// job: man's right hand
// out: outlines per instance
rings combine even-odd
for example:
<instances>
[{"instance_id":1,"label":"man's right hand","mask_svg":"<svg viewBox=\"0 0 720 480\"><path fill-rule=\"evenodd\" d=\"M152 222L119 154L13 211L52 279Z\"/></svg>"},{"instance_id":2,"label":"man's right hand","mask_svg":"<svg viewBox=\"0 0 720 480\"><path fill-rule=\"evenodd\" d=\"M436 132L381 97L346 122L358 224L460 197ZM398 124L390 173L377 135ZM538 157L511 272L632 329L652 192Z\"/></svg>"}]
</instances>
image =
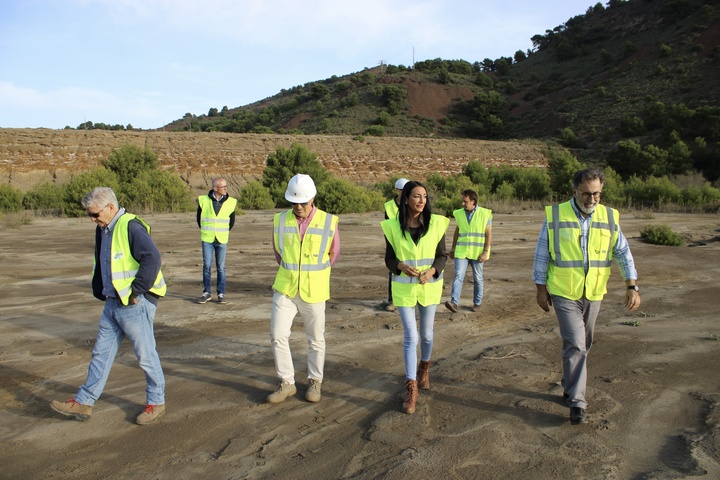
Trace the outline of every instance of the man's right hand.
<instances>
[{"instance_id":1,"label":"man's right hand","mask_svg":"<svg viewBox=\"0 0 720 480\"><path fill-rule=\"evenodd\" d=\"M548 291L546 285L537 284L537 302L541 309L545 311L545 312L549 312L549 310L552 305L552 300Z\"/></svg>"}]
</instances>

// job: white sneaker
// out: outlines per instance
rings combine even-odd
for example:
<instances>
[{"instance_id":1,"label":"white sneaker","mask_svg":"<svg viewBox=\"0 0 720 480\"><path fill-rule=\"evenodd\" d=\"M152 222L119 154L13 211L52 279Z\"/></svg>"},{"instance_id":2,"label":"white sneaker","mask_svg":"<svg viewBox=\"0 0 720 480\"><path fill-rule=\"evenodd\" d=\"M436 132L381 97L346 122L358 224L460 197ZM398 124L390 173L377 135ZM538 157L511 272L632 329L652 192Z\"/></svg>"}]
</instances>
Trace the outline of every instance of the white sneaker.
<instances>
[{"instance_id":1,"label":"white sneaker","mask_svg":"<svg viewBox=\"0 0 720 480\"><path fill-rule=\"evenodd\" d=\"M313 379L309 379L309 384L308 389L306 393L305 399L310 402L316 403L320 401L321 397L321 381Z\"/></svg>"},{"instance_id":2,"label":"white sneaker","mask_svg":"<svg viewBox=\"0 0 720 480\"><path fill-rule=\"evenodd\" d=\"M297 390L294 383L290 383L283 381L278 386L274 392L267 397L267 403L280 403L284 401L289 397L296 394Z\"/></svg>"}]
</instances>

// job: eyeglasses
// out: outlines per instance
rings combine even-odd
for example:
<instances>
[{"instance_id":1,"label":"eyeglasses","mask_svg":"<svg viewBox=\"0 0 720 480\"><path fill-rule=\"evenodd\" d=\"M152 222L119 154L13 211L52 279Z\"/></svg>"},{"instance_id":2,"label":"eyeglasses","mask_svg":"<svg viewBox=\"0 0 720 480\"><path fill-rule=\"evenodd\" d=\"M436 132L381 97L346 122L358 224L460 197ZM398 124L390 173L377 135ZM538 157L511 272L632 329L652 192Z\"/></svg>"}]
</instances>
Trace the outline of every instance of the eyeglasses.
<instances>
[{"instance_id":1,"label":"eyeglasses","mask_svg":"<svg viewBox=\"0 0 720 480\"><path fill-rule=\"evenodd\" d=\"M100 214L110 205L108 204L99 211L94 213L88 212L87 211L88 216L95 219L99 218Z\"/></svg>"},{"instance_id":2,"label":"eyeglasses","mask_svg":"<svg viewBox=\"0 0 720 480\"><path fill-rule=\"evenodd\" d=\"M291 205L296 206L306 207L308 205L309 201L308 202L300 203L295 203L291 202Z\"/></svg>"},{"instance_id":3,"label":"eyeglasses","mask_svg":"<svg viewBox=\"0 0 720 480\"><path fill-rule=\"evenodd\" d=\"M598 191L599 192L579 192L584 200L588 200L592 197L598 200L601 196L602 192Z\"/></svg>"},{"instance_id":4,"label":"eyeglasses","mask_svg":"<svg viewBox=\"0 0 720 480\"><path fill-rule=\"evenodd\" d=\"M227 185L222 185L224 186L215 186L215 188L222 189L227 189Z\"/></svg>"}]
</instances>

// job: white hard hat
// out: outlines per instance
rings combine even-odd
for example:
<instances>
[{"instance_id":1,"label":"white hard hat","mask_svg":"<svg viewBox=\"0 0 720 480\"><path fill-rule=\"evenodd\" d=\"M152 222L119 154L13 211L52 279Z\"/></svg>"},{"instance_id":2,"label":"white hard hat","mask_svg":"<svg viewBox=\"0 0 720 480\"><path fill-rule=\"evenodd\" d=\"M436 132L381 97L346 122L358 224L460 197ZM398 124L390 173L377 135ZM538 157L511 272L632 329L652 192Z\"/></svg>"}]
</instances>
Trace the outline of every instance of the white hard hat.
<instances>
[{"instance_id":1,"label":"white hard hat","mask_svg":"<svg viewBox=\"0 0 720 480\"><path fill-rule=\"evenodd\" d=\"M409 181L409 180L405 178L401 178L397 180L395 184L395 189L402 190L404 187Z\"/></svg>"},{"instance_id":2,"label":"white hard hat","mask_svg":"<svg viewBox=\"0 0 720 480\"><path fill-rule=\"evenodd\" d=\"M309 175L303 174L298 174L290 179L285 195L286 200L291 203L305 203L315 197L317 192L313 179Z\"/></svg>"}]
</instances>

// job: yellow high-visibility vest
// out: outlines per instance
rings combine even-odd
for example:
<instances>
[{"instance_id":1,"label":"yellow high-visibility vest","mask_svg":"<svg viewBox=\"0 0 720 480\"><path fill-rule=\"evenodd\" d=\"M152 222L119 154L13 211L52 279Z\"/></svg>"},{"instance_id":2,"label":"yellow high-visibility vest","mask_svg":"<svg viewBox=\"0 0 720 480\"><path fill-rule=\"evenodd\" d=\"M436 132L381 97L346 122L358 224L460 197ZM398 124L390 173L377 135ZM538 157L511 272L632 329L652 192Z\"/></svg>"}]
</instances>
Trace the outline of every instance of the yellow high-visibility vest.
<instances>
[{"instance_id":1,"label":"yellow high-visibility vest","mask_svg":"<svg viewBox=\"0 0 720 480\"><path fill-rule=\"evenodd\" d=\"M386 237L393 248L399 261L412 266L421 271L430 269L434 261L437 247L449 225L449 218L437 215L431 215L428 232L415 244L409 234L403 236L398 218L391 218L381 222L381 226ZM443 281L443 272L439 272L438 278L432 278L424 284L420 284L417 277L410 277L403 273L399 275L392 271L392 280L391 285L393 302L396 307L412 307L418 304L425 306L440 303L442 295Z\"/></svg>"},{"instance_id":2,"label":"yellow high-visibility vest","mask_svg":"<svg viewBox=\"0 0 720 480\"><path fill-rule=\"evenodd\" d=\"M292 298L299 294L304 301L310 303L318 303L330 299L330 249L338 224L338 217L317 209L309 224L301 242L298 222L291 209L274 215L274 242L275 248L281 257L281 262L273 285L273 289Z\"/></svg>"},{"instance_id":3,"label":"yellow high-visibility vest","mask_svg":"<svg viewBox=\"0 0 720 480\"><path fill-rule=\"evenodd\" d=\"M201 232L201 241L208 243L212 243L216 240L221 244L225 244L229 241L230 223L230 216L235 210L238 201L234 197L229 197L223 202L217 216L213 207L213 202L208 195L204 195L197 198L201 209L201 220L200 224Z\"/></svg>"},{"instance_id":4,"label":"yellow high-visibility vest","mask_svg":"<svg viewBox=\"0 0 720 480\"><path fill-rule=\"evenodd\" d=\"M619 211L599 204L593 213L590 226L587 250L589 264L587 275L584 269L584 259L580 242L581 232L580 223L571 201L560 204L546 207L546 211L549 251L551 259L549 264L547 286L549 293L577 301L584 296L590 301L601 301L607 291L606 286L610 275L613 250L617 242L619 229Z\"/></svg>"},{"instance_id":5,"label":"yellow high-visibility vest","mask_svg":"<svg viewBox=\"0 0 720 480\"><path fill-rule=\"evenodd\" d=\"M485 235L487 226L492 217L492 210L477 206L470 222L468 222L466 212L463 208L452 211L457 223L459 233L455 248L454 257L474 260L478 260L482 254L486 240ZM489 259L490 255L490 248L485 258Z\"/></svg>"},{"instance_id":6,"label":"yellow high-visibility vest","mask_svg":"<svg viewBox=\"0 0 720 480\"><path fill-rule=\"evenodd\" d=\"M385 202L384 207L385 213L388 219L391 219L397 217L398 213L398 206L394 199L388 200L390 201Z\"/></svg>"},{"instance_id":7,"label":"yellow high-visibility vest","mask_svg":"<svg viewBox=\"0 0 720 480\"><path fill-rule=\"evenodd\" d=\"M129 239L128 224L131 220L136 219L145 227L149 235L150 231L150 226L144 221L133 214L125 213L119 217L113 229L111 248L110 254L111 258L110 262L112 283L123 305L128 305L132 291L131 286L135 278L140 264L136 261L131 252ZM149 291L160 297L164 296L167 288L162 271L159 271L153 286Z\"/></svg>"}]
</instances>

